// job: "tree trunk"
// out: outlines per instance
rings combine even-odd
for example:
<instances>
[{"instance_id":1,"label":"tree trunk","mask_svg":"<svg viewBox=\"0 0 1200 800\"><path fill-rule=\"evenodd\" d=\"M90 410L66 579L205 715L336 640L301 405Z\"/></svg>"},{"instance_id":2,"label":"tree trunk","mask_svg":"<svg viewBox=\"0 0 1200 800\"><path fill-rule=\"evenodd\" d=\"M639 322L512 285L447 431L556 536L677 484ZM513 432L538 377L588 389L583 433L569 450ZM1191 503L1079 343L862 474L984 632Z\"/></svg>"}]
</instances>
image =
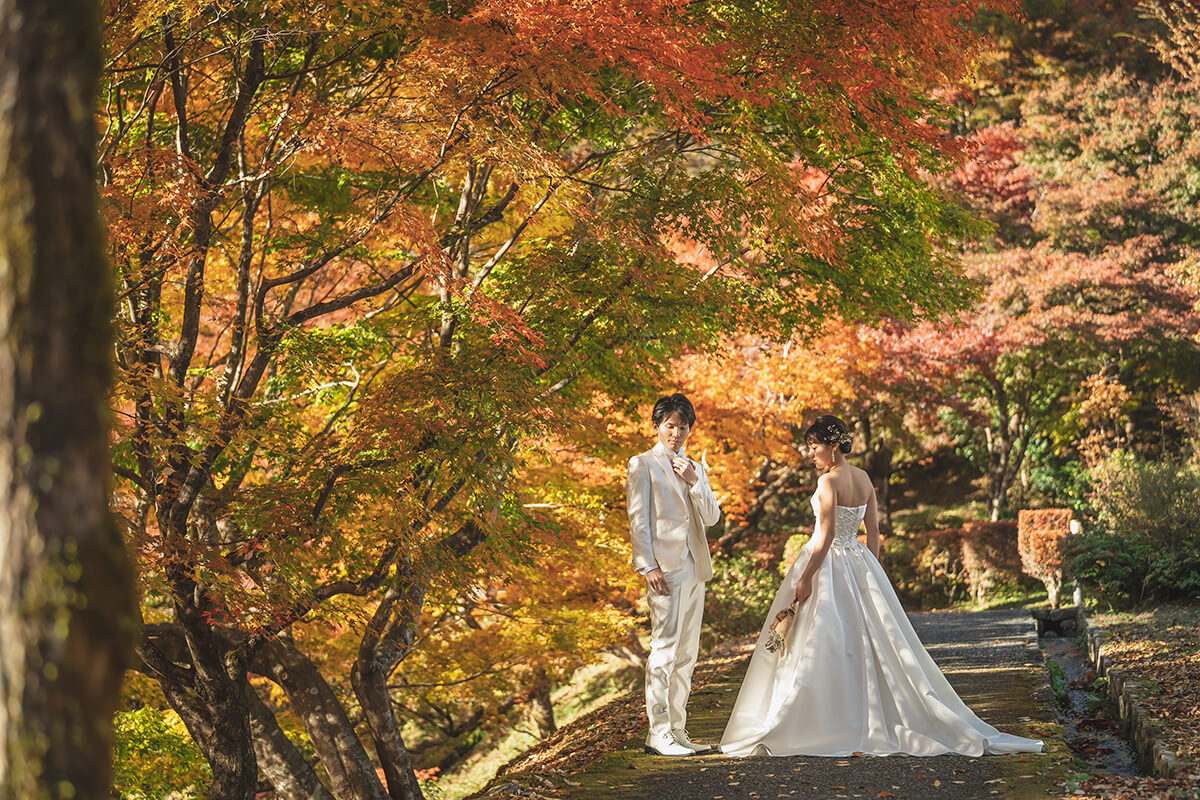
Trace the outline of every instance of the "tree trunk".
<instances>
[{"instance_id":1,"label":"tree trunk","mask_svg":"<svg viewBox=\"0 0 1200 800\"><path fill-rule=\"evenodd\" d=\"M387 800L388 796L379 780L374 765L358 737L344 707L315 665L283 635L268 641L260 647L254 662L255 670L267 676L284 689L293 710L303 721L320 759L330 778L332 793L341 800Z\"/></svg>"},{"instance_id":2,"label":"tree trunk","mask_svg":"<svg viewBox=\"0 0 1200 800\"><path fill-rule=\"evenodd\" d=\"M210 765L212 780L209 796L214 800L251 800L257 791L258 773L250 724L246 655L242 647L209 622L203 589L196 584L187 561L181 559L165 571L173 592L174 614L179 623L144 626L139 654L147 669L158 681L172 707L180 716ZM168 541L184 542L184 531L170 528L169 515L174 502L164 493L157 510L160 529L169 532Z\"/></svg>"},{"instance_id":3,"label":"tree trunk","mask_svg":"<svg viewBox=\"0 0 1200 800\"><path fill-rule=\"evenodd\" d=\"M1006 431L999 435L992 436L988 442L990 459L988 474L989 504L990 521L997 522L1008 507L1010 490L1022 467L1031 437L1028 432L1022 431L1016 434Z\"/></svg>"},{"instance_id":4,"label":"tree trunk","mask_svg":"<svg viewBox=\"0 0 1200 800\"><path fill-rule=\"evenodd\" d=\"M740 523L731 526L729 518L726 518L726 530L718 540L718 545L724 555L731 556L735 545L747 536L763 518L768 503L787 489L793 486L798 476L803 473L799 467L788 465L768 484L761 489ZM766 461L760 469L757 478L758 482L765 482L773 463Z\"/></svg>"},{"instance_id":5,"label":"tree trunk","mask_svg":"<svg viewBox=\"0 0 1200 800\"><path fill-rule=\"evenodd\" d=\"M881 436L867 454L866 465L868 474L876 490L877 510L880 531L883 536L890 536L893 531L890 514L890 477L893 471L893 452Z\"/></svg>"},{"instance_id":6,"label":"tree trunk","mask_svg":"<svg viewBox=\"0 0 1200 800\"><path fill-rule=\"evenodd\" d=\"M147 672L157 679L173 709L177 712L210 765L212 778L209 796L213 800L252 800L257 790L257 765L250 722L249 691L246 669L241 654L219 639L215 631L210 630L206 636L191 632L185 635L183 626L172 626L179 641L173 645L187 655L172 659L160 652L155 643L143 642L139 652L147 666Z\"/></svg>"},{"instance_id":7,"label":"tree trunk","mask_svg":"<svg viewBox=\"0 0 1200 800\"><path fill-rule=\"evenodd\" d=\"M385 776L389 797L393 800L421 800L423 795L416 777L410 755L403 742L388 683L390 676L413 646L427 590L427 582L413 567L411 563L404 562L397 568L397 575L375 612L363 635L351 676L356 695L363 709Z\"/></svg>"},{"instance_id":8,"label":"tree trunk","mask_svg":"<svg viewBox=\"0 0 1200 800\"><path fill-rule=\"evenodd\" d=\"M1008 393L1001 381L994 376L988 374L987 379L994 393L995 411L996 417L994 429L990 427L985 428L986 443L989 455L988 478L989 504L989 517L992 522L998 522L1007 505L1008 492L1012 477L1010 460L1015 442L1013 431L1013 418L1010 410Z\"/></svg>"},{"instance_id":9,"label":"tree trunk","mask_svg":"<svg viewBox=\"0 0 1200 800\"><path fill-rule=\"evenodd\" d=\"M144 624L135 668L156 679L212 768L213 778L210 796L215 799L256 796L260 761L263 771L282 798L313 798L331 800L331 796L278 725L273 713L261 700L246 680L248 669L234 640L225 638L215 629L209 633L225 656L221 674L228 684L209 674L212 666L197 668L197 656L208 658L204 647L195 646L197 636L176 623ZM264 673L269 670L261 656L254 667Z\"/></svg>"},{"instance_id":10,"label":"tree trunk","mask_svg":"<svg viewBox=\"0 0 1200 800\"><path fill-rule=\"evenodd\" d=\"M122 675L131 656L134 626L132 575L119 532L109 513L108 392L110 380L112 294L96 201L93 115L100 64L98 6L90 0L0 0L0 798L108 798L111 784L112 716L117 706Z\"/></svg>"},{"instance_id":11,"label":"tree trunk","mask_svg":"<svg viewBox=\"0 0 1200 800\"><path fill-rule=\"evenodd\" d=\"M273 787L279 800L334 800L332 796L322 784L312 768L280 727L274 714L251 687L247 692L251 716L251 724L257 761L261 771Z\"/></svg>"},{"instance_id":12,"label":"tree trunk","mask_svg":"<svg viewBox=\"0 0 1200 800\"><path fill-rule=\"evenodd\" d=\"M537 670L535 685L531 687L529 699L529 718L541 737L545 739L556 731L551 695L552 687L549 677L544 670Z\"/></svg>"},{"instance_id":13,"label":"tree trunk","mask_svg":"<svg viewBox=\"0 0 1200 800\"><path fill-rule=\"evenodd\" d=\"M416 779L410 756L402 741L399 722L396 717L387 683L389 672L377 664L364 667L363 662L359 661L353 667L352 682L372 734L377 754L385 774L388 796L393 800L422 800L423 794Z\"/></svg>"},{"instance_id":14,"label":"tree trunk","mask_svg":"<svg viewBox=\"0 0 1200 800\"><path fill-rule=\"evenodd\" d=\"M641 643L636 634L631 631L626 633L624 637L602 651L608 653L640 669L644 669L649 653Z\"/></svg>"},{"instance_id":15,"label":"tree trunk","mask_svg":"<svg viewBox=\"0 0 1200 800\"><path fill-rule=\"evenodd\" d=\"M1061 600L1062 576L1060 571L1042 579L1047 590L1049 603L1052 609L1056 609L1060 608Z\"/></svg>"}]
</instances>

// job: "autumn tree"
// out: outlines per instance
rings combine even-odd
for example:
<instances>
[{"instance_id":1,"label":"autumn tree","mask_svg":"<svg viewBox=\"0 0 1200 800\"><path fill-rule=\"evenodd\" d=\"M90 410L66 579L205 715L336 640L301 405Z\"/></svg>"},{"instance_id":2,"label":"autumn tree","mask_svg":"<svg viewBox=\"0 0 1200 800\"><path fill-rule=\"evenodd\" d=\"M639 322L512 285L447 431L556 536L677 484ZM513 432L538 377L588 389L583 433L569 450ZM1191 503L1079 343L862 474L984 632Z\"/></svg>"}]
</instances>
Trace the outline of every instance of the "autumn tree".
<instances>
[{"instance_id":1,"label":"autumn tree","mask_svg":"<svg viewBox=\"0 0 1200 800\"><path fill-rule=\"evenodd\" d=\"M987 476L992 519L1004 513L1011 487L1024 468L1031 449L1059 443L1096 376L1103 373L1131 388L1145 413L1156 414L1154 399L1163 390L1182 391L1195 383L1191 341L1198 327L1194 294L1182 278L1181 267L1190 261L1195 229L1193 167L1185 156L1195 120L1195 93L1182 84L1151 86L1118 69L1101 77L1061 78L1025 95L1020 129L1006 123L985 128L970 136L971 160L945 183L995 223L994 232L967 257L968 269L982 287L979 303L969 312L943 324L919 326L908 335L911 352L926 357L931 378L939 375L948 407L957 408L958 430Z\"/></svg>"},{"instance_id":2,"label":"autumn tree","mask_svg":"<svg viewBox=\"0 0 1200 800\"><path fill-rule=\"evenodd\" d=\"M881 441L883 418L876 411L887 413L887 406L872 407L884 389L886 338L875 326L851 324L830 318L816 336L797 333L782 342L744 332L728 339L724 347L708 352L688 354L677 360L675 370L680 386L696 404L703 418L691 440L693 449L706 453L713 479L728 494L723 506L726 521L718 544L726 554L764 522L780 525L781 521L766 512L802 485L813 485L816 477L805 454L802 434L806 424L821 413L835 413L860 424L858 453L874 463L885 446Z\"/></svg>"},{"instance_id":3,"label":"autumn tree","mask_svg":"<svg viewBox=\"0 0 1200 800\"><path fill-rule=\"evenodd\" d=\"M567 660L529 656L580 646L503 621L538 607L549 630L553 602L577 603L612 591L584 572L556 586L516 587L540 565L583 567L559 554L587 522L530 511L556 492L524 469L526 455L547 441L567 439L595 397L615 398L628 413L682 348L704 345L754 315L763 331L805 327L824 314L912 316L950 308L964 296L942 241L961 232L965 216L917 179L946 165L943 109L928 98L931 87L967 71L978 44L960 23L976 4L838 2L777 7L620 0L585 7L493 0L464 8L370 2L311 8L304 3L127 3L109 6L99 161L119 290L117 502L141 561L145 602L139 667L156 680L212 766L212 797L251 797L261 770L283 797L307 797L321 782L279 722L285 710L301 724L335 797L419 797L396 706L410 707L445 664L548 681ZM487 641L496 660L469 663L467 647ZM581 627L578 642L594 643L604 632ZM679 258L683 241L698 257Z\"/></svg>"},{"instance_id":4,"label":"autumn tree","mask_svg":"<svg viewBox=\"0 0 1200 800\"><path fill-rule=\"evenodd\" d=\"M0 4L0 349L0 798L108 798L112 758L112 717L133 636L132 576L119 532L109 513L109 421L104 402L110 381L112 291L96 200L93 107L99 73L98 8L91 2L32 2L9 0Z\"/></svg>"},{"instance_id":5,"label":"autumn tree","mask_svg":"<svg viewBox=\"0 0 1200 800\"><path fill-rule=\"evenodd\" d=\"M947 326L927 325L913 330L907 338L913 352L924 354L931 372L941 375L948 400L960 409L964 427L959 429L977 449L987 478L991 518L998 519L1007 507L1008 495L1037 437L1049 437L1075 404L1082 403L1088 377L1108 363L1133 372L1142 365L1141 354L1156 349L1180 359L1167 368L1186 375L1185 344L1197 330L1190 291L1166 277L1164 264L1155 261L1152 244L1132 242L1093 259L1083 255L1056 254L1043 246L1029 251L1011 251L977 263L992 280L983 305Z\"/></svg>"}]
</instances>

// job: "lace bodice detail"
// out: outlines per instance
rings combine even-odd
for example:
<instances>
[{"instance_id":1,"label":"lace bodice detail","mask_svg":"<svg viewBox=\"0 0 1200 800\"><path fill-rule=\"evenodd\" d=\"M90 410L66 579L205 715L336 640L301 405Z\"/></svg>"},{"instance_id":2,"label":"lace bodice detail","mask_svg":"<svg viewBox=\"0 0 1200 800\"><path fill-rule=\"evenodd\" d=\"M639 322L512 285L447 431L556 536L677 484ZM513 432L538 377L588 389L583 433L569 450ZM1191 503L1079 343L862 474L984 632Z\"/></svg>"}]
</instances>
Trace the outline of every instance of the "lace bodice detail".
<instances>
[{"instance_id":1,"label":"lace bodice detail","mask_svg":"<svg viewBox=\"0 0 1200 800\"><path fill-rule=\"evenodd\" d=\"M832 546L837 547L851 546L858 543L858 532L865 515L867 504L857 506L836 506L836 512L837 516ZM810 501L817 519L816 525L820 526L820 513L815 494Z\"/></svg>"}]
</instances>

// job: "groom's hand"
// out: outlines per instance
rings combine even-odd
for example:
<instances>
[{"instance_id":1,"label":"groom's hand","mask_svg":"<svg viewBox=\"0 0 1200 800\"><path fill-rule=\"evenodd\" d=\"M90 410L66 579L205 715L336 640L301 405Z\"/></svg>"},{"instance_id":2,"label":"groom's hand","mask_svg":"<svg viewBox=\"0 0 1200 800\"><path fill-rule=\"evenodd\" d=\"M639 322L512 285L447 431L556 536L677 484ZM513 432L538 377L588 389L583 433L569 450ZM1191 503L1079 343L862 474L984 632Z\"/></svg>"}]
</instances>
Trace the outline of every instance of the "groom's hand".
<instances>
[{"instance_id":1,"label":"groom's hand","mask_svg":"<svg viewBox=\"0 0 1200 800\"><path fill-rule=\"evenodd\" d=\"M698 481L698 477L694 465L689 459L681 457L677 457L672 460L672 466L675 473L679 476L690 486L695 486Z\"/></svg>"},{"instance_id":2,"label":"groom's hand","mask_svg":"<svg viewBox=\"0 0 1200 800\"><path fill-rule=\"evenodd\" d=\"M660 595L666 595L670 593L670 588L661 569L656 567L655 569L645 574L646 581L651 590Z\"/></svg>"}]
</instances>

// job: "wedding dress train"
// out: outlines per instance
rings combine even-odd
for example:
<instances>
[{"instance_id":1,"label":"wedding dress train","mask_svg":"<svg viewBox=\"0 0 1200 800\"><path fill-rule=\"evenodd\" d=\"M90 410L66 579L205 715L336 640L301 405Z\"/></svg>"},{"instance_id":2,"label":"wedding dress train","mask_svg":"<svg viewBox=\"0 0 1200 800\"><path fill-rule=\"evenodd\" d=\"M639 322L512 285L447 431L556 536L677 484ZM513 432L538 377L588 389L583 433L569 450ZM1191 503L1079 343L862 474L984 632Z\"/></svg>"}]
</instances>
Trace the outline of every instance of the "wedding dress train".
<instances>
[{"instance_id":1,"label":"wedding dress train","mask_svg":"<svg viewBox=\"0 0 1200 800\"><path fill-rule=\"evenodd\" d=\"M799 608L781 654L764 649L773 619L794 598L796 584L813 552L812 541L805 545L786 576L769 613L720 745L726 755L747 756L752 754L842 756L857 754L930 756L949 753L970 755L1042 751L1042 742L1002 733L977 717L959 697L920 642L880 564L856 535L867 508L838 506L834 540L814 577L812 594Z\"/></svg>"}]
</instances>

